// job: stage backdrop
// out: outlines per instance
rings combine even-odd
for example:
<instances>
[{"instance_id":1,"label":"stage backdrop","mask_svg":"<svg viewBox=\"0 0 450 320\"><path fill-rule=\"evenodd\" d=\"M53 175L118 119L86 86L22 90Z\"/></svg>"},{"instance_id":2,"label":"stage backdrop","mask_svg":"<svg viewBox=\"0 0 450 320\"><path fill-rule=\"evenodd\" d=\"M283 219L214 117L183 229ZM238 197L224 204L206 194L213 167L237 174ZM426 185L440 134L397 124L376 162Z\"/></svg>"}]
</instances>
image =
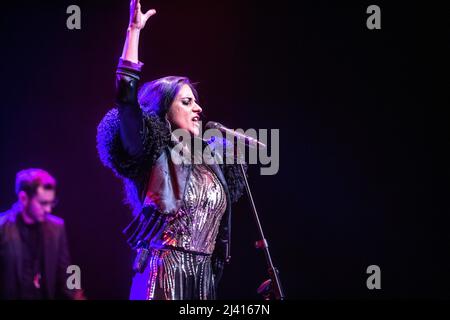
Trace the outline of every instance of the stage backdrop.
<instances>
[{"instance_id":1,"label":"stage backdrop","mask_svg":"<svg viewBox=\"0 0 450 320\"><path fill-rule=\"evenodd\" d=\"M144 63L143 80L147 81L168 75L186 75L199 85L200 103L208 118L233 128L280 129L280 169L275 176L260 176L258 166L250 166L249 179L275 264L279 269L287 297L294 299L449 297L449 259L448 204L440 200L448 196L448 169L440 171L432 161L438 156L431 151L430 140L441 142L442 149L448 148L443 117L429 131L426 126L427 114L434 98L424 91L431 84L436 60L445 56L439 36L442 20L427 20L427 9L409 2L403 4L381 3L381 30L370 30L366 27L368 0L351 5L328 1L277 2L265 4L260 1L142 1L143 9L155 8L157 12L141 35L140 60ZM64 1L22 1L2 4L1 34L0 183L0 209L5 210L15 201L14 180L16 171L29 167L44 167L58 179L60 204L54 211L66 221L73 263L81 266L82 284L89 299L127 299L130 285L132 255L121 232L132 217L124 203L120 180L100 163L96 150L96 128L103 115L113 106L115 67L121 53L127 25L129 1ZM232 262L225 270L219 298L258 299L256 288L267 278L264 256L253 248L257 235L247 198L243 197L235 207L233 219ZM81 8L81 30L68 30L66 8L74 3ZM366 268L377 264L381 269L381 290L368 290Z\"/></svg>"}]
</instances>

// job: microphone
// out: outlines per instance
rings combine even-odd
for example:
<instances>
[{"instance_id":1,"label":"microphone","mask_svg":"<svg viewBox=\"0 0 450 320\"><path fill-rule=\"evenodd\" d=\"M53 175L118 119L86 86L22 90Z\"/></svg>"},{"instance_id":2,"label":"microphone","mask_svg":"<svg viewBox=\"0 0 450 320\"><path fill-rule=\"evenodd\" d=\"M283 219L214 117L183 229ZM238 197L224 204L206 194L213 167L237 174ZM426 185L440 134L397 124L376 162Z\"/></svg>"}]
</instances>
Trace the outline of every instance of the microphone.
<instances>
[{"instance_id":1,"label":"microphone","mask_svg":"<svg viewBox=\"0 0 450 320\"><path fill-rule=\"evenodd\" d=\"M268 147L263 143L254 138L244 134L228 128L217 122L209 121L205 126L206 129L216 129L226 134L227 135L235 137L239 140L244 140L245 144L251 147L255 147L259 146L263 148L264 148Z\"/></svg>"}]
</instances>

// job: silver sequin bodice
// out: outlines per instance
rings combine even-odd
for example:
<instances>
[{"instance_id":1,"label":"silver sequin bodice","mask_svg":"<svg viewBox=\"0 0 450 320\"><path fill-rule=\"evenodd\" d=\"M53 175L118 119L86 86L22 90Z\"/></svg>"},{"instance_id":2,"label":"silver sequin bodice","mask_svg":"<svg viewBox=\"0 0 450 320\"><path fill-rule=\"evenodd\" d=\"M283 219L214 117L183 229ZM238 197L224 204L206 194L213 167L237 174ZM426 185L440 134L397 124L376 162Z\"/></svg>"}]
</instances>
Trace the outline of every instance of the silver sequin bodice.
<instances>
[{"instance_id":1,"label":"silver sequin bodice","mask_svg":"<svg viewBox=\"0 0 450 320\"><path fill-rule=\"evenodd\" d=\"M221 219L226 209L226 195L222 185L214 173L205 165L193 165L193 169L186 187L184 198L184 204L178 211L176 215L172 218L163 234L163 244L166 246L172 246L181 248L185 250L208 254L212 254L215 246L215 242L217 235Z\"/></svg>"}]
</instances>

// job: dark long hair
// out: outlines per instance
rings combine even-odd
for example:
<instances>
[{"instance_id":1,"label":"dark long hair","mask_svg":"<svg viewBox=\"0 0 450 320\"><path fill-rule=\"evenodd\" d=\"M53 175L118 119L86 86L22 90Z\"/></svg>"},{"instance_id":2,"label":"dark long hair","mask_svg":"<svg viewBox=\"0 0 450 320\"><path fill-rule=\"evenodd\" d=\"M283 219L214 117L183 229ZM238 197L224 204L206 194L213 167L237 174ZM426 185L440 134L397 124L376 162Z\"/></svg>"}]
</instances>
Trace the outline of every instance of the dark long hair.
<instances>
[{"instance_id":1,"label":"dark long hair","mask_svg":"<svg viewBox=\"0 0 450 320\"><path fill-rule=\"evenodd\" d=\"M198 94L192 82L187 77L173 76L168 76L145 83L144 83L139 90L138 95L138 100L144 112L156 114L162 118L164 118L177 94L183 85L188 85L191 89L196 99L198 100Z\"/></svg>"}]
</instances>

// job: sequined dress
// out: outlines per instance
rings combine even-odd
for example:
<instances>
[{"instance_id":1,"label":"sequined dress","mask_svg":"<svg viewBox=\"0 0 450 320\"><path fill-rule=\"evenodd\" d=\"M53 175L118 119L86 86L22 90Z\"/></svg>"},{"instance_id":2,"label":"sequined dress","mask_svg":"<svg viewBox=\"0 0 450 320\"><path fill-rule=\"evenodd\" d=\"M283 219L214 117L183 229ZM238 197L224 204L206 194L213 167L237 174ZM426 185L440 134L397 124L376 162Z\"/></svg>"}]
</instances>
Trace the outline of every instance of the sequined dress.
<instances>
[{"instance_id":1,"label":"sequined dress","mask_svg":"<svg viewBox=\"0 0 450 320\"><path fill-rule=\"evenodd\" d=\"M211 267L211 255L214 250L215 243L221 219L226 209L226 195L222 185L216 176L207 166L203 165L194 165L186 189L184 197L184 204L170 221L162 234L161 242L165 249L152 249L149 261L149 270L147 285L147 299L175 300L190 299L215 299L214 279Z\"/></svg>"}]
</instances>

